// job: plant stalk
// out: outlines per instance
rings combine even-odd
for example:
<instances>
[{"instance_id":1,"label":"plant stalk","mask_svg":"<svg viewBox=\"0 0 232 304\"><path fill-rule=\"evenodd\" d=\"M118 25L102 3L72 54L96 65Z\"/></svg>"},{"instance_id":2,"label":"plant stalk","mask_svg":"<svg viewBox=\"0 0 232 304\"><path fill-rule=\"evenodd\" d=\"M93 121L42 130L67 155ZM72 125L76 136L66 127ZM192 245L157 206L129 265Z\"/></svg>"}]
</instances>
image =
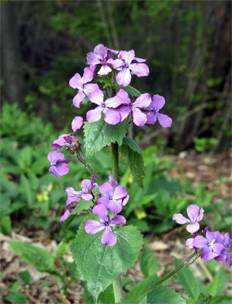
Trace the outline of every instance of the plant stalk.
<instances>
[{"instance_id":1,"label":"plant stalk","mask_svg":"<svg viewBox=\"0 0 232 304\"><path fill-rule=\"evenodd\" d=\"M116 181L118 182L119 180L119 152L118 143L112 143L111 146L112 151L113 167L112 166L113 175ZM120 304L122 297L122 291L121 287L120 280L118 277L113 283L113 289L115 301L116 304Z\"/></svg>"}]
</instances>

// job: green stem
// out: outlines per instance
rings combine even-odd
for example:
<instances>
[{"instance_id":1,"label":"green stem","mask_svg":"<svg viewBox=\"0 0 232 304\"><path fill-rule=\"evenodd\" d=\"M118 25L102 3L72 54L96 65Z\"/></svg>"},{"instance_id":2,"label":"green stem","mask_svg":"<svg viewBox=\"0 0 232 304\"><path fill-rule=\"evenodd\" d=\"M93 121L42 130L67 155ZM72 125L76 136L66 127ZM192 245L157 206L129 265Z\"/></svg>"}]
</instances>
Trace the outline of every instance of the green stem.
<instances>
[{"instance_id":1,"label":"green stem","mask_svg":"<svg viewBox=\"0 0 232 304\"><path fill-rule=\"evenodd\" d=\"M112 150L113 166L113 173L114 177L116 180L117 182L119 179L119 156L118 143L112 143L111 146Z\"/></svg>"},{"instance_id":2,"label":"green stem","mask_svg":"<svg viewBox=\"0 0 232 304\"><path fill-rule=\"evenodd\" d=\"M115 304L119 304L122 298L122 293L121 288L120 281L119 279L115 279L115 281L113 283L113 290L114 294Z\"/></svg>"},{"instance_id":3,"label":"green stem","mask_svg":"<svg viewBox=\"0 0 232 304\"><path fill-rule=\"evenodd\" d=\"M118 145L117 143L113 143L111 144L112 152L113 165L112 172L113 170L113 175L116 181L119 181L119 152ZM122 296L122 291L120 281L120 280L118 277L113 283L113 289L115 301L116 304L118 304L121 302Z\"/></svg>"}]
</instances>

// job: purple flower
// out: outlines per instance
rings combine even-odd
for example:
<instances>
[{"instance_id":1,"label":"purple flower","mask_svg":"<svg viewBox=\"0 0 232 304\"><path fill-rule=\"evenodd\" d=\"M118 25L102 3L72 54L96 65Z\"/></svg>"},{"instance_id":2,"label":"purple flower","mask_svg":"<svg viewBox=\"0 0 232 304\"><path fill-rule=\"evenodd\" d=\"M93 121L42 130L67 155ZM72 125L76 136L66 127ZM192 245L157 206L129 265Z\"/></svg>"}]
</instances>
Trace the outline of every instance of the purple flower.
<instances>
[{"instance_id":1,"label":"purple flower","mask_svg":"<svg viewBox=\"0 0 232 304\"><path fill-rule=\"evenodd\" d=\"M221 261L222 261L228 265L230 267L232 267L232 239L229 234L230 233L226 233L223 235L224 234L220 234L220 242L223 246L224 248L220 255L216 257L216 260Z\"/></svg>"},{"instance_id":2,"label":"purple flower","mask_svg":"<svg viewBox=\"0 0 232 304\"><path fill-rule=\"evenodd\" d=\"M97 201L98 204L103 204L107 209L116 214L117 214L122 211L122 207L126 205L129 199L129 196L124 186L118 185L114 178L110 176L108 181L103 184L99 187L99 190L101 194L101 196Z\"/></svg>"},{"instance_id":3,"label":"purple flower","mask_svg":"<svg viewBox=\"0 0 232 304\"><path fill-rule=\"evenodd\" d=\"M143 77L148 76L149 72L149 70L148 66L144 63L145 59L135 57L135 53L133 49L129 51L120 51L118 54L118 59L111 61L112 66L117 70L119 71L116 76L116 80L119 85L124 87L129 85L131 81L131 75L135 75L139 77Z\"/></svg>"},{"instance_id":4,"label":"purple flower","mask_svg":"<svg viewBox=\"0 0 232 304\"><path fill-rule=\"evenodd\" d=\"M159 114L159 110L163 108L165 104L165 100L163 96L157 95L153 95L152 102L148 109L147 118L147 124L155 124L157 121L157 119L159 123L163 128L167 128L171 127L172 123L172 119L167 115L160 113Z\"/></svg>"},{"instance_id":5,"label":"purple flower","mask_svg":"<svg viewBox=\"0 0 232 304\"><path fill-rule=\"evenodd\" d=\"M51 165L49 169L49 172L53 174L57 177L59 177L67 174L69 171L68 164L67 166L68 161L64 159L64 154L55 150L48 153L48 159Z\"/></svg>"},{"instance_id":6,"label":"purple flower","mask_svg":"<svg viewBox=\"0 0 232 304\"><path fill-rule=\"evenodd\" d=\"M99 89L98 85L93 83L88 83L93 80L94 73L94 69L92 67L88 67L84 69L83 77L81 77L79 73L77 73L70 79L69 84L72 88L77 89L78 89L78 93L76 95L73 99L73 105L78 108L79 108L85 96L89 96L96 95L98 94L100 89Z\"/></svg>"},{"instance_id":7,"label":"purple flower","mask_svg":"<svg viewBox=\"0 0 232 304\"><path fill-rule=\"evenodd\" d=\"M80 116L76 116L72 121L71 125L73 133L74 132L75 132L80 129L81 129L81 128L83 124L83 118Z\"/></svg>"},{"instance_id":8,"label":"purple flower","mask_svg":"<svg viewBox=\"0 0 232 304\"><path fill-rule=\"evenodd\" d=\"M91 234L95 234L101 231L103 231L103 233L101 239L101 243L104 245L111 247L115 245L117 241L117 237L114 232L112 228L116 227L117 226L123 225L127 222L126 221L125 217L118 215L111 217L110 218L107 208L102 204L98 204L100 205L96 205L93 209L93 213L98 216L99 220L100 221L92 220L87 220L85 224L85 229L86 233Z\"/></svg>"},{"instance_id":9,"label":"purple flower","mask_svg":"<svg viewBox=\"0 0 232 304\"><path fill-rule=\"evenodd\" d=\"M112 125L115 125L121 122L121 117L119 112L118 110L114 108L118 106L116 104L114 99L112 98L106 99L104 102L104 96L102 90L98 95L92 96L91 101L91 102L96 104L98 105L95 109L87 111L86 117L88 122L95 122L100 120L101 118L102 113L103 113L105 122Z\"/></svg>"},{"instance_id":10,"label":"purple flower","mask_svg":"<svg viewBox=\"0 0 232 304\"><path fill-rule=\"evenodd\" d=\"M67 207L71 205L73 205L73 203L76 203L80 201L82 194L82 192L80 191L75 191L73 187L69 187L65 189L66 195L67 195L66 204Z\"/></svg>"},{"instance_id":11,"label":"purple flower","mask_svg":"<svg viewBox=\"0 0 232 304\"><path fill-rule=\"evenodd\" d=\"M63 134L61 135L57 138L57 139L53 141L52 145L55 149L59 149L63 147L67 148L68 149L72 147L77 143L75 136L74 136L71 134Z\"/></svg>"},{"instance_id":12,"label":"purple flower","mask_svg":"<svg viewBox=\"0 0 232 304\"><path fill-rule=\"evenodd\" d=\"M218 231L212 232L208 230L206 232L206 236L204 237L199 235L194 238L193 243L193 247L197 249L201 249L201 258L206 261L213 259L221 255L224 250L224 247L220 242L221 239L220 234Z\"/></svg>"},{"instance_id":13,"label":"purple flower","mask_svg":"<svg viewBox=\"0 0 232 304\"><path fill-rule=\"evenodd\" d=\"M133 103L130 99L126 100L125 104L121 105L118 109L119 112L121 116L121 121L122 121L126 118L127 118L130 113L132 114L133 121L135 125L141 127L145 125L147 121L146 109L149 107L152 101L150 95L147 93L143 93L145 94L141 94Z\"/></svg>"},{"instance_id":14,"label":"purple flower","mask_svg":"<svg viewBox=\"0 0 232 304\"><path fill-rule=\"evenodd\" d=\"M92 192L94 188L99 186L95 183L95 177L93 176L92 175L91 179L86 179L82 180L81 185L81 191L77 191L72 187L67 187L65 191L67 196L66 203L66 210L63 214L60 219L60 222L63 223L71 214L76 204L82 199L88 201L93 199L93 194Z\"/></svg>"},{"instance_id":15,"label":"purple flower","mask_svg":"<svg viewBox=\"0 0 232 304\"><path fill-rule=\"evenodd\" d=\"M108 56L108 51L109 49L102 44L98 44L94 49L94 51L87 54L87 63L91 66L101 65L101 67L97 74L101 75L105 75L109 74L112 70L111 65L110 67L111 62L110 58Z\"/></svg>"},{"instance_id":16,"label":"purple flower","mask_svg":"<svg viewBox=\"0 0 232 304\"><path fill-rule=\"evenodd\" d=\"M187 213L189 218L184 217L181 213L174 214L173 216L173 220L177 222L179 224L188 224L186 229L187 229L188 232L193 233L194 233L199 230L200 226L198 222L199 222L203 219L204 211L204 210L197 205L196 204L192 204L187 207Z\"/></svg>"},{"instance_id":17,"label":"purple flower","mask_svg":"<svg viewBox=\"0 0 232 304\"><path fill-rule=\"evenodd\" d=\"M63 224L68 218L71 214L72 210L70 209L66 209L64 213L61 215L60 219L60 223L62 223Z\"/></svg>"}]
</instances>

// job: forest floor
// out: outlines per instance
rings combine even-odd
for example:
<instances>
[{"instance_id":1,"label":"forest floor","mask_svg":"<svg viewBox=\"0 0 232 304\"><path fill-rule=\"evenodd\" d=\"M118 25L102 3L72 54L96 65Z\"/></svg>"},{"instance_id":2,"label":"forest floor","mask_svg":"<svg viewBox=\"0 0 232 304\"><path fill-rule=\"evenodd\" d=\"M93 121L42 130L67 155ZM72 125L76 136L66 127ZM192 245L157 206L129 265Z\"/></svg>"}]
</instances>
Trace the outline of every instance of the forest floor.
<instances>
[{"instance_id":1,"label":"forest floor","mask_svg":"<svg viewBox=\"0 0 232 304\"><path fill-rule=\"evenodd\" d=\"M56 241L48 239L47 235L41 230L26 233L18 228L9 236L0 235L0 259L1 271L4 275L2 281L0 279L0 303L4 303L3 297L5 296L9 285L18 280L18 272L24 269L28 270L32 278L32 282L29 286L24 286L21 291L28 299L28 303L33 304L50 304L59 303L68 304L72 303L79 304L83 304L82 295L82 290L78 284L74 284L69 288L66 297L57 286L53 276L45 273L41 273L19 259L9 248L8 241L11 239L16 239L32 243L38 245L42 245L52 252L54 252L57 246ZM167 157L175 162L177 166L169 172L172 176L185 177L189 178L194 183L204 181L207 185L208 189L216 189L219 194L214 203L216 203L217 199L221 199L232 202L232 163L231 153L227 152L219 155L196 155L183 152L176 156ZM185 247L183 239L177 228L165 234L160 238L152 237L148 246L155 252L160 264L158 275L162 275L167 267L171 266L174 258L185 259L189 253ZM195 275L208 282L213 279L205 264L199 259L191 266L194 271ZM138 265L129 270L127 274L132 277L137 281L141 279L142 275ZM232 282L230 282L227 292L232 296ZM69 253L66 257L68 260L73 259ZM179 290L179 285L171 285ZM232 206L228 205L228 211Z\"/></svg>"}]
</instances>

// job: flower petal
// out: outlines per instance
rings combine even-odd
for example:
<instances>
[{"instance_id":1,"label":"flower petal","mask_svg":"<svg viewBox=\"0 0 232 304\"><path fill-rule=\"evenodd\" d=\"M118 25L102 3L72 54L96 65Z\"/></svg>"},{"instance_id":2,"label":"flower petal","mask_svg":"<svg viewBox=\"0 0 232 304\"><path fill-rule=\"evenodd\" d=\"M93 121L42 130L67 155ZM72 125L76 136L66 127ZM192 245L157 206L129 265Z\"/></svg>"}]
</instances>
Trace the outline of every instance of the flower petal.
<instances>
[{"instance_id":1,"label":"flower petal","mask_svg":"<svg viewBox=\"0 0 232 304\"><path fill-rule=\"evenodd\" d=\"M101 59L99 55L98 55L93 52L89 52L86 57L87 61L87 64L91 66L93 66L101 63Z\"/></svg>"},{"instance_id":2,"label":"flower petal","mask_svg":"<svg viewBox=\"0 0 232 304\"><path fill-rule=\"evenodd\" d=\"M120 215L117 215L111 218L113 219L110 220L110 224L115 225L122 225L126 224L126 218L124 216Z\"/></svg>"},{"instance_id":3,"label":"flower petal","mask_svg":"<svg viewBox=\"0 0 232 304\"><path fill-rule=\"evenodd\" d=\"M63 176L67 174L69 171L69 169L67 163L63 161L64 162L57 163L56 165L52 166L49 168L49 172L53 174L57 177Z\"/></svg>"},{"instance_id":4,"label":"flower petal","mask_svg":"<svg viewBox=\"0 0 232 304\"><path fill-rule=\"evenodd\" d=\"M80 91L74 96L73 101L73 105L78 108L79 108L85 96L85 94L81 91Z\"/></svg>"},{"instance_id":5,"label":"flower petal","mask_svg":"<svg viewBox=\"0 0 232 304\"><path fill-rule=\"evenodd\" d=\"M97 221L93 220L87 220L85 223L85 229L86 233L91 234L95 234L104 229L104 225Z\"/></svg>"},{"instance_id":6,"label":"flower petal","mask_svg":"<svg viewBox=\"0 0 232 304\"><path fill-rule=\"evenodd\" d=\"M81 129L81 128L83 124L83 118L80 116L76 116L72 121L71 125L73 132L75 132L80 129Z\"/></svg>"},{"instance_id":7,"label":"flower petal","mask_svg":"<svg viewBox=\"0 0 232 304\"><path fill-rule=\"evenodd\" d=\"M146 124L151 125L155 124L157 121L157 113L154 113L152 110L151 112L147 112L146 115L147 116L147 120Z\"/></svg>"},{"instance_id":8,"label":"flower petal","mask_svg":"<svg viewBox=\"0 0 232 304\"><path fill-rule=\"evenodd\" d=\"M135 108L132 110L133 116L133 121L135 124L136 125L139 127L144 126L146 123L147 119L146 114L144 114L139 108Z\"/></svg>"},{"instance_id":9,"label":"flower petal","mask_svg":"<svg viewBox=\"0 0 232 304\"><path fill-rule=\"evenodd\" d=\"M135 52L134 50L130 50L128 51L120 51L118 56L119 58L124 60L127 64L130 64L133 60L135 57Z\"/></svg>"},{"instance_id":10,"label":"flower petal","mask_svg":"<svg viewBox=\"0 0 232 304\"><path fill-rule=\"evenodd\" d=\"M110 227L106 227L102 235L101 242L101 243L110 247L114 246L115 245L117 241L117 237L116 236Z\"/></svg>"},{"instance_id":11,"label":"flower petal","mask_svg":"<svg viewBox=\"0 0 232 304\"><path fill-rule=\"evenodd\" d=\"M121 118L120 114L117 110L111 109L106 109L102 112L104 113L104 118L105 122L111 125L115 125L121 122Z\"/></svg>"},{"instance_id":12,"label":"flower petal","mask_svg":"<svg viewBox=\"0 0 232 304\"><path fill-rule=\"evenodd\" d=\"M190 233L194 233L198 231L200 227L199 223L194 223L192 224L188 224L186 228L186 230Z\"/></svg>"},{"instance_id":13,"label":"flower petal","mask_svg":"<svg viewBox=\"0 0 232 304\"><path fill-rule=\"evenodd\" d=\"M124 187L120 185L116 187L113 194L113 199L121 199L127 196L128 193L127 192L125 188L126 187Z\"/></svg>"},{"instance_id":14,"label":"flower petal","mask_svg":"<svg viewBox=\"0 0 232 304\"><path fill-rule=\"evenodd\" d=\"M76 73L69 81L70 88L71 86L73 89L77 89L81 88L83 83L82 80L82 79L79 73Z\"/></svg>"},{"instance_id":15,"label":"flower petal","mask_svg":"<svg viewBox=\"0 0 232 304\"><path fill-rule=\"evenodd\" d=\"M102 65L100 69L97 74L100 75L107 75L113 70L107 65Z\"/></svg>"},{"instance_id":16,"label":"flower petal","mask_svg":"<svg viewBox=\"0 0 232 304\"><path fill-rule=\"evenodd\" d=\"M103 91L101 90L97 84L94 84L90 83L85 85L84 90L85 94L87 95L89 100L93 103L98 104L96 105L101 105L103 103L104 97Z\"/></svg>"},{"instance_id":17,"label":"flower petal","mask_svg":"<svg viewBox=\"0 0 232 304\"><path fill-rule=\"evenodd\" d=\"M121 86L125 87L129 85L131 81L131 74L129 68L123 68L119 73L118 71L116 78L116 82Z\"/></svg>"},{"instance_id":18,"label":"flower petal","mask_svg":"<svg viewBox=\"0 0 232 304\"><path fill-rule=\"evenodd\" d=\"M107 48L102 44L98 44L94 49L94 53L98 54L102 59L106 58L107 54Z\"/></svg>"},{"instance_id":19,"label":"flower petal","mask_svg":"<svg viewBox=\"0 0 232 304\"><path fill-rule=\"evenodd\" d=\"M83 75L82 80L84 84L92 81L93 79L94 73L94 69L90 67L86 67L85 69L84 67L84 71Z\"/></svg>"},{"instance_id":20,"label":"flower petal","mask_svg":"<svg viewBox=\"0 0 232 304\"><path fill-rule=\"evenodd\" d=\"M60 219L60 223L64 223L68 218L71 214L71 210L67 209L66 209L64 213L61 215Z\"/></svg>"},{"instance_id":21,"label":"flower petal","mask_svg":"<svg viewBox=\"0 0 232 304\"><path fill-rule=\"evenodd\" d=\"M117 109L120 114L121 118L121 121L125 120L131 112L131 108L128 106L121 106Z\"/></svg>"},{"instance_id":22,"label":"flower petal","mask_svg":"<svg viewBox=\"0 0 232 304\"><path fill-rule=\"evenodd\" d=\"M194 222L198 221L198 218L201 218L202 214L202 213L201 209L204 210L197 205L196 204L192 204L187 207L187 213L190 220L190 221L194 223Z\"/></svg>"},{"instance_id":23,"label":"flower petal","mask_svg":"<svg viewBox=\"0 0 232 304\"><path fill-rule=\"evenodd\" d=\"M207 246L207 239L202 236L197 236L194 238L193 245L195 248L205 248L203 247Z\"/></svg>"},{"instance_id":24,"label":"flower petal","mask_svg":"<svg viewBox=\"0 0 232 304\"><path fill-rule=\"evenodd\" d=\"M48 156L48 159L51 164L55 164L58 162L56 161L61 161L65 160L64 155L64 154L55 150L54 150L50 152L49 151L47 158Z\"/></svg>"},{"instance_id":25,"label":"flower petal","mask_svg":"<svg viewBox=\"0 0 232 304\"><path fill-rule=\"evenodd\" d=\"M181 224L185 224L190 222L189 219L188 219L181 214L182 213L176 213L178 214L174 214L172 218L175 222L176 220L176 223Z\"/></svg>"},{"instance_id":26,"label":"flower petal","mask_svg":"<svg viewBox=\"0 0 232 304\"><path fill-rule=\"evenodd\" d=\"M141 63L133 63L135 64L131 64L130 67L131 72L138 77L145 77L149 75L149 68L147 64Z\"/></svg>"},{"instance_id":27,"label":"flower petal","mask_svg":"<svg viewBox=\"0 0 232 304\"><path fill-rule=\"evenodd\" d=\"M149 107L150 103L151 105L152 100L150 94L146 93L145 93L143 94L142 94L138 97L136 99L134 103L133 102L133 107L140 108L145 108Z\"/></svg>"},{"instance_id":28,"label":"flower petal","mask_svg":"<svg viewBox=\"0 0 232 304\"><path fill-rule=\"evenodd\" d=\"M108 212L106 207L104 206L106 205L100 204L96 205L95 205L92 210L93 213L97 215L100 219L104 220L107 219L108 215Z\"/></svg>"},{"instance_id":29,"label":"flower petal","mask_svg":"<svg viewBox=\"0 0 232 304\"><path fill-rule=\"evenodd\" d=\"M165 103L165 98L162 96L158 94L154 94L156 95L153 95L152 100L151 108L157 111L158 111L164 107Z\"/></svg>"},{"instance_id":30,"label":"flower petal","mask_svg":"<svg viewBox=\"0 0 232 304\"><path fill-rule=\"evenodd\" d=\"M109 201L108 205L108 209L112 212L116 214L120 213L122 209L122 200L113 200L113 199Z\"/></svg>"},{"instance_id":31,"label":"flower petal","mask_svg":"<svg viewBox=\"0 0 232 304\"><path fill-rule=\"evenodd\" d=\"M88 122L95 122L100 120L101 119L101 115L102 109L101 107L96 107L95 109L91 110L89 110L86 114L86 118Z\"/></svg>"},{"instance_id":32,"label":"flower petal","mask_svg":"<svg viewBox=\"0 0 232 304\"><path fill-rule=\"evenodd\" d=\"M157 113L157 117L160 125L164 128L170 128L172 125L172 119L167 115L159 113Z\"/></svg>"},{"instance_id":33,"label":"flower petal","mask_svg":"<svg viewBox=\"0 0 232 304\"><path fill-rule=\"evenodd\" d=\"M185 245L191 249L194 248L193 244L194 238L190 238L188 239L187 239L185 244L187 244Z\"/></svg>"}]
</instances>

